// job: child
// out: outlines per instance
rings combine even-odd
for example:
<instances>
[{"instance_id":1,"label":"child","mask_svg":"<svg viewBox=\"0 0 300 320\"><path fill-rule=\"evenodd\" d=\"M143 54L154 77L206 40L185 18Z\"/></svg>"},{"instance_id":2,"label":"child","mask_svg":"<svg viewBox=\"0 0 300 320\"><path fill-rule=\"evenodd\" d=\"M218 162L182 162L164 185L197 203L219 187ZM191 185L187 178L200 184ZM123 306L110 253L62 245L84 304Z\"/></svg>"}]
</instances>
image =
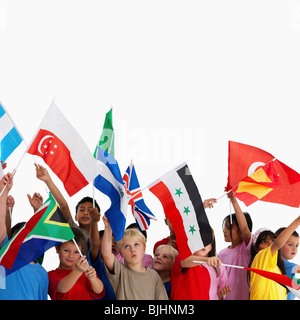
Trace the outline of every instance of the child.
<instances>
[{"instance_id":1,"label":"child","mask_svg":"<svg viewBox=\"0 0 300 320\"><path fill-rule=\"evenodd\" d=\"M48 278L46 270L38 263L33 261L14 272L7 275L4 280L5 287L0 286L0 300L47 300L48 282ZM13 237L25 223L19 223L10 230L10 213L8 213L6 209L7 203L8 193L12 187L13 182L11 174L7 174L0 180L0 189L2 190L6 183L7 186L0 198L0 248L8 242L8 235L11 231L11 237Z\"/></svg>"},{"instance_id":2,"label":"child","mask_svg":"<svg viewBox=\"0 0 300 320\"><path fill-rule=\"evenodd\" d=\"M152 266L152 260L153 260L152 256L148 254L144 254L143 261L142 259L142 264L143 266L148 268L150 269L154 268ZM147 239L147 234L146 230L141 231L137 223L133 223L128 226L127 226L126 230L131 229L135 229L139 231L144 235L145 239ZM124 257L123 259L118 251L116 255L116 256L119 261L123 263L124 263Z\"/></svg>"},{"instance_id":3,"label":"child","mask_svg":"<svg viewBox=\"0 0 300 320\"><path fill-rule=\"evenodd\" d=\"M227 285L228 281L227 273L226 271L226 267L222 266L215 268L206 264L202 265L207 268L209 272L211 281L209 294L210 298L210 300L223 300L226 296L228 294L232 291L229 285ZM206 257L214 257L216 254L216 246L214 232L212 229L213 238L213 242L199 251L199 256Z\"/></svg>"},{"instance_id":4,"label":"child","mask_svg":"<svg viewBox=\"0 0 300 320\"><path fill-rule=\"evenodd\" d=\"M59 255L60 262L59 267L55 270L48 272L49 280L49 295L52 300L86 300L101 299L105 293L102 281L97 277L95 269L90 267L84 255L80 257L80 253L72 240L63 243L57 246L56 250ZM81 232L77 229L73 228L76 243L78 244L79 249L81 249L84 243L84 238Z\"/></svg>"},{"instance_id":5,"label":"child","mask_svg":"<svg viewBox=\"0 0 300 320\"><path fill-rule=\"evenodd\" d=\"M206 263L210 266L215 267L221 266L221 262L219 258L215 257L203 257L202 250L198 250L189 257L182 261L180 254L178 254L173 265L171 273L171 300L209 300L210 298L209 292L211 283L210 276L208 269L201 264L193 262L196 261L200 261Z\"/></svg>"},{"instance_id":6,"label":"child","mask_svg":"<svg viewBox=\"0 0 300 320\"><path fill-rule=\"evenodd\" d=\"M252 229L252 221L250 215L247 213L243 213L236 199L231 192L228 196L236 213L226 217L223 222L223 230L225 242L231 242L230 246L220 251L218 255L222 263L226 264L242 266L248 266L251 258L251 253L252 237L251 233ZM232 292L226 295L225 300L249 300L249 286L247 278L247 270L241 269L226 267L226 270L228 278L228 283Z\"/></svg>"},{"instance_id":7,"label":"child","mask_svg":"<svg viewBox=\"0 0 300 320\"><path fill-rule=\"evenodd\" d=\"M171 290L171 272L175 259L178 254L178 251L171 246L169 245L161 245L156 248L156 249L154 257L152 261L153 269L158 273L162 280L165 286L165 288L169 298L170 298Z\"/></svg>"},{"instance_id":8,"label":"child","mask_svg":"<svg viewBox=\"0 0 300 320\"><path fill-rule=\"evenodd\" d=\"M289 261L290 260L294 259L297 254L299 245L299 235L295 230L288 240L280 250L281 256L285 265L286 275L290 277L295 277L295 273L299 273L300 271L300 265L298 265ZM295 296L290 292L288 292L287 296L287 300L294 300ZM275 233L276 237L280 236L278 235L286 228L279 228Z\"/></svg>"},{"instance_id":9,"label":"child","mask_svg":"<svg viewBox=\"0 0 300 320\"><path fill-rule=\"evenodd\" d=\"M36 170L36 175L39 180L44 181L50 191L58 204L65 218L71 227L75 228L79 228L83 235L85 240L82 250L83 254L87 255L89 245L88 244L89 240L90 220L90 216L89 212L93 207L93 199L89 197L85 197L78 203L76 207L76 211L75 220L78 222L79 226L75 223L73 219L67 202L51 178L50 174L48 173L47 169L40 165L35 164ZM100 213L100 207L95 200L95 206Z\"/></svg>"},{"instance_id":10,"label":"child","mask_svg":"<svg viewBox=\"0 0 300 320\"><path fill-rule=\"evenodd\" d=\"M285 267L279 251L284 245L298 226L300 225L300 215L283 231L279 235L278 237L271 231L267 229L260 229L253 235L253 244L251 266L253 268L260 269L281 274L285 274ZM287 300L287 293L285 288L276 282L251 272L250 275L250 300Z\"/></svg>"},{"instance_id":11,"label":"child","mask_svg":"<svg viewBox=\"0 0 300 320\"><path fill-rule=\"evenodd\" d=\"M142 233L134 229L125 230L123 239L117 242L117 246L120 253L126 263L123 264L116 258L112 252L112 229L106 216L103 216L103 220L105 227L103 238L101 245L101 250L109 279L116 295L117 300L168 300L168 297L162 281L159 276L155 271L142 266L142 261L146 248L146 240Z\"/></svg>"}]
</instances>

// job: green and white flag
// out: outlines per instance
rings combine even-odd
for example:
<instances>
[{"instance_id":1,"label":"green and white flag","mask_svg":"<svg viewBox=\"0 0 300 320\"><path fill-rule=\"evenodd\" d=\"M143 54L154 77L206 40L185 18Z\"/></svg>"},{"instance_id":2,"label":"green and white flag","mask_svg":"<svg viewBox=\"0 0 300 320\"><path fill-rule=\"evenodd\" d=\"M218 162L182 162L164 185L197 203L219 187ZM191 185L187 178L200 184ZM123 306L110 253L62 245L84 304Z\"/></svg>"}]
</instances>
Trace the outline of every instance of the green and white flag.
<instances>
[{"instance_id":1,"label":"green and white flag","mask_svg":"<svg viewBox=\"0 0 300 320\"><path fill-rule=\"evenodd\" d=\"M101 136L97 145L94 154L94 156L96 159L97 149L98 146L109 154L114 157L114 131L112 121L112 107L109 112L106 113L106 115L105 119Z\"/></svg>"}]
</instances>

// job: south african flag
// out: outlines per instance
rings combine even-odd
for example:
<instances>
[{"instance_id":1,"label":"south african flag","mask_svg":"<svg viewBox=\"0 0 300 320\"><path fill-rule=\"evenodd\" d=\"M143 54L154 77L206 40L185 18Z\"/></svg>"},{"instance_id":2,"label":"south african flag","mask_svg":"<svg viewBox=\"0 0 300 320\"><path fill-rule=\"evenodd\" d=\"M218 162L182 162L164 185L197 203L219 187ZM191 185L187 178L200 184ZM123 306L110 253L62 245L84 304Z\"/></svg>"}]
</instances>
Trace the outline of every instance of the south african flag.
<instances>
[{"instance_id":1,"label":"south african flag","mask_svg":"<svg viewBox=\"0 0 300 320\"><path fill-rule=\"evenodd\" d=\"M0 264L6 268L6 276L38 258L46 251L53 246L58 245L66 241L73 239L74 235L69 225L66 221L60 209L51 194L45 202L26 224L19 231L0 251Z\"/></svg>"}]
</instances>

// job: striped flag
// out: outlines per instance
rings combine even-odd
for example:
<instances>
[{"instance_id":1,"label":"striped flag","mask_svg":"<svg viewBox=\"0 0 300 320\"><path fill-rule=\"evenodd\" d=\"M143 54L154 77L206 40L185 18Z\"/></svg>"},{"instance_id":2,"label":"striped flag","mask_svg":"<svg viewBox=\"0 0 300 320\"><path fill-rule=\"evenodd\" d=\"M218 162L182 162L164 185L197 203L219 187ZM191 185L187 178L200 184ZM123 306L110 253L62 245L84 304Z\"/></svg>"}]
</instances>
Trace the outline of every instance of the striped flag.
<instances>
[{"instance_id":1,"label":"striped flag","mask_svg":"<svg viewBox=\"0 0 300 320\"><path fill-rule=\"evenodd\" d=\"M69 225L66 221L63 215L51 194L50 196L40 208L24 226L0 251L0 264L6 268L6 275L7 275L21 268L25 265L41 256L45 251L54 246L74 238L74 235Z\"/></svg>"},{"instance_id":2,"label":"striped flag","mask_svg":"<svg viewBox=\"0 0 300 320\"><path fill-rule=\"evenodd\" d=\"M1 143L0 156L0 160L4 162L6 161L6 160L11 154L20 144L23 140L22 136L21 136L11 118L5 109L0 102L0 139Z\"/></svg>"},{"instance_id":3,"label":"striped flag","mask_svg":"<svg viewBox=\"0 0 300 320\"><path fill-rule=\"evenodd\" d=\"M125 182L125 186L131 198L129 201L129 205L131 206L132 213L140 229L143 231L148 229L150 224L150 219L157 220L156 218L150 210L146 205L144 201L139 182L136 173L134 165L131 162L126 171L123 177L123 181Z\"/></svg>"},{"instance_id":4,"label":"striped flag","mask_svg":"<svg viewBox=\"0 0 300 320\"><path fill-rule=\"evenodd\" d=\"M185 259L196 251L201 249L209 244L213 241L211 228L204 209L202 200L197 187L186 163L175 169L172 170L163 176L151 185L149 189L161 202L166 216L171 222L176 237L176 241L179 252L183 260Z\"/></svg>"},{"instance_id":5,"label":"striped flag","mask_svg":"<svg viewBox=\"0 0 300 320\"><path fill-rule=\"evenodd\" d=\"M109 197L111 202L111 207L104 213L109 221L116 241L120 241L123 237L125 228L127 212L128 203L128 199L124 184L118 164L116 160L110 155L105 151L99 147L97 147L97 160L99 168L99 175L95 178L94 182L94 186L100 191Z\"/></svg>"}]
</instances>

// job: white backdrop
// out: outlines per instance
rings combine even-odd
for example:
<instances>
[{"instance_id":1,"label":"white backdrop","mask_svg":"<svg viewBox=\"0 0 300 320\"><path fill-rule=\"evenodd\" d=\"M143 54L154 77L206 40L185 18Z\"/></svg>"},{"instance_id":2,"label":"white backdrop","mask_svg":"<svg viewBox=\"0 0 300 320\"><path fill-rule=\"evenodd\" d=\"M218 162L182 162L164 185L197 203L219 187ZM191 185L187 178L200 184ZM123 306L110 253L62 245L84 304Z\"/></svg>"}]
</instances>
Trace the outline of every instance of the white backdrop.
<instances>
[{"instance_id":1,"label":"white backdrop","mask_svg":"<svg viewBox=\"0 0 300 320\"><path fill-rule=\"evenodd\" d=\"M296 1L247 1L151 0L73 1L0 0L0 100L12 117L28 144L31 140L53 98L60 109L83 138L92 152L101 133L106 112L113 106L113 119L116 137L115 154L123 174L132 158L142 187L147 185L186 159L203 199L222 196L227 180L228 140L245 143L264 149L300 173L299 129L300 43L300 3ZM38 191L47 197L43 183L36 179L33 161L30 155L26 155L16 174L12 194L16 201L12 224L28 220L32 213L26 195ZM253 230L268 226L274 231L289 224L299 213L299 209L276 204L258 202L247 208L241 204L243 210L251 214L254 224ZM144 193L146 203L159 220L149 228L147 253L151 253L155 242L168 235L168 230L163 221L164 213L158 200L147 189ZM224 197L207 214L216 235L218 252L227 245L223 240L222 220L229 212L229 201ZM52 173L52 177L65 195L74 214L76 203L85 195L92 196L92 186L87 187L71 198L67 196L60 181ZM47 271L58 267L58 259L53 248L46 253L44 265ZM8 160L8 171L13 170L26 148L23 143ZM108 198L96 190L96 198L104 213L109 205ZM128 210L128 224L134 221ZM102 220L98 229L103 228Z\"/></svg>"}]
</instances>

